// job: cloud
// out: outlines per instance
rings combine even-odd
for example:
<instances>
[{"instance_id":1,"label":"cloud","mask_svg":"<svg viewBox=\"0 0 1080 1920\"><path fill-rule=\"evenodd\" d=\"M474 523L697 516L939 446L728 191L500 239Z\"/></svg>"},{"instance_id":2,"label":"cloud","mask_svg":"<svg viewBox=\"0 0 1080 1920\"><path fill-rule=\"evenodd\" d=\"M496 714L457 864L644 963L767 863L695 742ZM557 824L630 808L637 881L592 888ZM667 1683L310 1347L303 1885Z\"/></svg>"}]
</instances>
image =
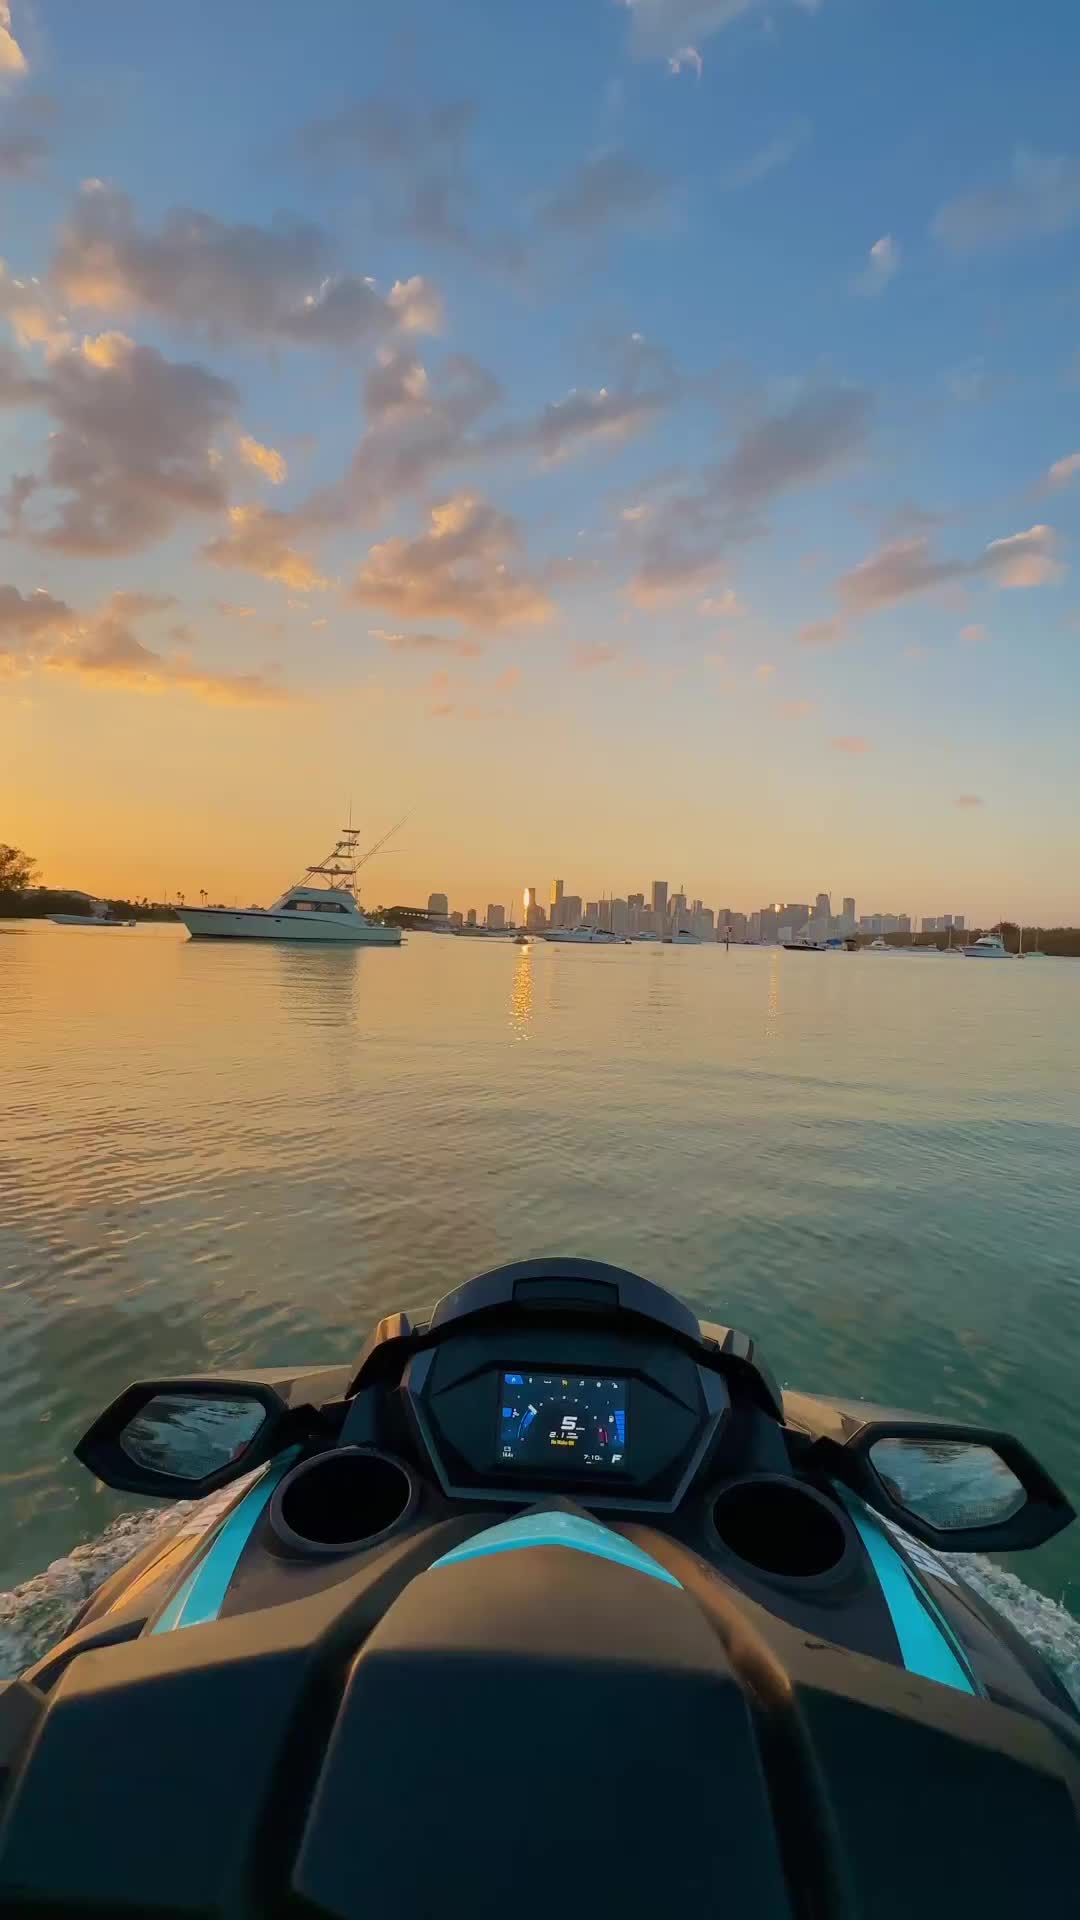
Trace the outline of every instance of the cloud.
<instances>
[{"instance_id":1,"label":"cloud","mask_svg":"<svg viewBox=\"0 0 1080 1920\"><path fill-rule=\"evenodd\" d=\"M367 423L345 476L338 482L314 494L297 512L298 522L315 527L357 521L373 524L396 499L422 491L449 469L480 457L484 449L472 429L502 399L501 389L494 377L465 355L451 355L433 377L409 347L384 347L367 375L364 388Z\"/></svg>"},{"instance_id":2,"label":"cloud","mask_svg":"<svg viewBox=\"0 0 1080 1920\"><path fill-rule=\"evenodd\" d=\"M631 533L639 561L627 589L634 603L646 608L709 585L727 549L759 531L761 512L784 494L817 484L844 466L864 445L873 406L872 396L861 388L828 384L811 387L745 427L728 456L705 470L695 491L673 487Z\"/></svg>"},{"instance_id":3,"label":"cloud","mask_svg":"<svg viewBox=\"0 0 1080 1920\"><path fill-rule=\"evenodd\" d=\"M856 756L869 752L869 744L866 739L860 736L839 736L833 738L830 744L834 751L849 755Z\"/></svg>"},{"instance_id":4,"label":"cloud","mask_svg":"<svg viewBox=\"0 0 1080 1920\"><path fill-rule=\"evenodd\" d=\"M520 246L513 237L480 234L474 219L478 192L468 166L468 142L477 117L474 104L464 98L416 108L382 98L367 98L352 103L335 114L311 122L299 131L297 143L301 156L318 171L363 168L365 195L374 198L381 226L397 235L408 234L427 243L456 250L482 265L510 269L519 264Z\"/></svg>"},{"instance_id":5,"label":"cloud","mask_svg":"<svg viewBox=\"0 0 1080 1920\"><path fill-rule=\"evenodd\" d=\"M20 77L27 72L27 60L13 33L10 0L0 0L0 79L10 79Z\"/></svg>"},{"instance_id":6,"label":"cloud","mask_svg":"<svg viewBox=\"0 0 1080 1920\"><path fill-rule=\"evenodd\" d=\"M171 608L173 597L117 592L93 615L85 616L42 590L23 596L16 587L0 585L0 671L17 672L37 668L78 679L88 684L148 693L183 692L213 704L244 705L281 704L290 698L287 691L266 674L208 670L194 663L188 653L164 654L144 644L133 631L137 622Z\"/></svg>"},{"instance_id":7,"label":"cloud","mask_svg":"<svg viewBox=\"0 0 1080 1920\"><path fill-rule=\"evenodd\" d=\"M1053 528L1038 524L1025 531L989 543L973 561L933 558L928 539L920 537L888 544L837 580L837 592L843 608L854 613L879 611L909 598L958 582L983 580L1003 590L1042 586L1060 577L1061 569L1056 557L1057 537Z\"/></svg>"},{"instance_id":8,"label":"cloud","mask_svg":"<svg viewBox=\"0 0 1080 1920\"><path fill-rule=\"evenodd\" d=\"M229 509L229 531L208 543L202 550L204 557L217 566L248 571L281 583L300 593L325 588L328 583L309 556L288 544L294 523L292 516L258 505L239 505Z\"/></svg>"},{"instance_id":9,"label":"cloud","mask_svg":"<svg viewBox=\"0 0 1080 1920\"><path fill-rule=\"evenodd\" d=\"M581 643L575 647L572 658L572 665L576 671L590 671L617 663L620 656L618 648L602 643Z\"/></svg>"},{"instance_id":10,"label":"cloud","mask_svg":"<svg viewBox=\"0 0 1080 1920\"><path fill-rule=\"evenodd\" d=\"M720 184L728 190L741 190L755 184L786 166L811 136L811 128L808 121L799 118L790 127L750 155L745 162L723 175Z\"/></svg>"},{"instance_id":11,"label":"cloud","mask_svg":"<svg viewBox=\"0 0 1080 1920\"><path fill-rule=\"evenodd\" d=\"M1054 462L1047 472L1046 483L1050 488L1057 489L1068 485L1076 475L1080 473L1080 451Z\"/></svg>"},{"instance_id":12,"label":"cloud","mask_svg":"<svg viewBox=\"0 0 1080 1920\"><path fill-rule=\"evenodd\" d=\"M380 629L370 629L371 635L395 652L445 653L463 657L479 657L483 652L483 647L475 641L447 636L427 631L413 632L390 632Z\"/></svg>"},{"instance_id":13,"label":"cloud","mask_svg":"<svg viewBox=\"0 0 1080 1920\"><path fill-rule=\"evenodd\" d=\"M964 256L1066 231L1080 218L1080 159L1066 155L1047 155L1018 145L1013 154L1010 178L1001 184L956 197L942 206L932 222L932 233L949 249Z\"/></svg>"},{"instance_id":14,"label":"cloud","mask_svg":"<svg viewBox=\"0 0 1080 1920\"><path fill-rule=\"evenodd\" d=\"M374 524L398 498L422 493L455 469L508 456L534 454L551 467L591 448L617 446L643 430L671 403L678 385L662 354L635 335L618 350L613 384L594 390L574 390L565 399L543 406L535 415L482 429L485 418L503 401L501 386L492 375L467 356L454 354L432 373L405 344L383 345L364 382L366 425L343 479L318 491L296 511L297 524L315 528L354 523Z\"/></svg>"},{"instance_id":15,"label":"cloud","mask_svg":"<svg viewBox=\"0 0 1080 1920\"><path fill-rule=\"evenodd\" d=\"M986 641L988 637L987 629L983 624L973 623L964 626L959 633L961 641L969 645L976 645Z\"/></svg>"},{"instance_id":16,"label":"cloud","mask_svg":"<svg viewBox=\"0 0 1080 1920\"><path fill-rule=\"evenodd\" d=\"M970 809L981 808L985 803L981 796L973 794L960 794L953 803L959 809Z\"/></svg>"},{"instance_id":17,"label":"cloud","mask_svg":"<svg viewBox=\"0 0 1080 1920\"><path fill-rule=\"evenodd\" d=\"M690 43L699 46L745 17L762 15L768 21L772 13L771 0L622 0L631 15L630 47L634 57L642 59L670 59L674 51ZM793 0L797 10L807 14L816 13L822 0Z\"/></svg>"},{"instance_id":18,"label":"cloud","mask_svg":"<svg viewBox=\"0 0 1080 1920\"><path fill-rule=\"evenodd\" d=\"M898 272L900 264L900 249L891 235L887 234L880 238L871 246L865 267L852 283L853 291L866 296L873 296L881 293Z\"/></svg>"},{"instance_id":19,"label":"cloud","mask_svg":"<svg viewBox=\"0 0 1080 1920\"><path fill-rule=\"evenodd\" d=\"M862 388L825 385L809 390L747 430L717 475L717 485L740 507L757 507L792 489L814 484L844 464L864 445L873 405L871 396Z\"/></svg>"},{"instance_id":20,"label":"cloud","mask_svg":"<svg viewBox=\"0 0 1080 1920\"><path fill-rule=\"evenodd\" d=\"M835 619L828 619L809 623L801 628L796 637L798 645L809 648L829 648L837 644L844 636L843 622Z\"/></svg>"},{"instance_id":21,"label":"cloud","mask_svg":"<svg viewBox=\"0 0 1080 1920\"><path fill-rule=\"evenodd\" d=\"M48 144L43 136L31 130L13 129L0 134L0 177L10 179L23 178L33 173L37 163L48 152Z\"/></svg>"},{"instance_id":22,"label":"cloud","mask_svg":"<svg viewBox=\"0 0 1080 1920\"><path fill-rule=\"evenodd\" d=\"M20 347L42 346L49 354L74 345L73 335L42 284L35 277L25 281L9 274L4 262L0 260L0 314L7 320Z\"/></svg>"},{"instance_id":23,"label":"cloud","mask_svg":"<svg viewBox=\"0 0 1080 1920\"><path fill-rule=\"evenodd\" d=\"M603 388L594 391L574 389L562 400L546 404L534 418L496 432L481 451L535 449L545 466L555 466L590 445L600 443L621 444L651 424L656 417L672 403L671 389L641 392Z\"/></svg>"},{"instance_id":24,"label":"cloud","mask_svg":"<svg viewBox=\"0 0 1080 1920\"><path fill-rule=\"evenodd\" d=\"M709 596L701 601L698 611L703 615L713 618L736 618L745 616L748 611L747 605L739 600L735 591L729 588L717 596Z\"/></svg>"},{"instance_id":25,"label":"cloud","mask_svg":"<svg viewBox=\"0 0 1080 1920\"><path fill-rule=\"evenodd\" d=\"M211 443L235 409L236 394L230 383L194 364L170 362L155 349L136 345L122 333L109 332L53 355L40 375L32 375L12 359L0 365L0 405L36 405L51 414L54 424L41 473L20 476L16 526L23 537L70 553L90 555L134 552L162 538L188 514L219 511L225 502L225 480ZM29 523L23 510L37 498L44 503L46 518Z\"/></svg>"},{"instance_id":26,"label":"cloud","mask_svg":"<svg viewBox=\"0 0 1080 1920\"><path fill-rule=\"evenodd\" d=\"M754 670L754 677L758 680L764 682L768 681L776 674L776 668L774 664L770 663L761 663Z\"/></svg>"},{"instance_id":27,"label":"cloud","mask_svg":"<svg viewBox=\"0 0 1080 1920\"><path fill-rule=\"evenodd\" d=\"M780 712L785 718L798 720L806 717L815 710L816 704L814 700L805 698L787 700L781 703Z\"/></svg>"},{"instance_id":28,"label":"cloud","mask_svg":"<svg viewBox=\"0 0 1080 1920\"><path fill-rule=\"evenodd\" d=\"M703 59L698 49L691 45L680 46L669 58L668 63L669 70L674 77L680 74L685 70L693 71L700 80L703 70Z\"/></svg>"},{"instance_id":29,"label":"cloud","mask_svg":"<svg viewBox=\"0 0 1080 1920\"><path fill-rule=\"evenodd\" d=\"M555 609L545 589L526 573L513 571L511 563L522 547L517 523L474 495L461 492L432 508L429 531L412 539L393 538L371 548L349 591L357 603L382 607L407 619L450 618L471 629L486 630L543 622Z\"/></svg>"},{"instance_id":30,"label":"cloud","mask_svg":"<svg viewBox=\"0 0 1080 1920\"><path fill-rule=\"evenodd\" d=\"M239 619L248 619L256 616L257 609L252 606L216 599L212 604L215 611L224 617Z\"/></svg>"},{"instance_id":31,"label":"cloud","mask_svg":"<svg viewBox=\"0 0 1080 1920\"><path fill-rule=\"evenodd\" d=\"M285 456L275 449L263 445L251 436L242 435L238 443L238 451L242 460L250 467L264 475L272 485L281 485L286 481L288 469Z\"/></svg>"},{"instance_id":32,"label":"cloud","mask_svg":"<svg viewBox=\"0 0 1080 1920\"><path fill-rule=\"evenodd\" d=\"M496 678L494 684L497 691L504 692L512 691L520 684L522 677L522 670L519 666L513 665L503 670Z\"/></svg>"},{"instance_id":33,"label":"cloud","mask_svg":"<svg viewBox=\"0 0 1080 1920\"><path fill-rule=\"evenodd\" d=\"M596 155L583 162L541 209L541 221L552 228L567 232L588 233L605 226L633 220L656 210L667 198L667 183L620 147Z\"/></svg>"},{"instance_id":34,"label":"cloud","mask_svg":"<svg viewBox=\"0 0 1080 1920\"><path fill-rule=\"evenodd\" d=\"M345 348L398 330L431 330L438 322L438 296L428 283L417 278L396 284L385 298L370 279L333 271L332 251L327 233L314 223L279 216L267 227L223 223L211 215L182 207L168 211L157 234L139 226L130 197L98 180L85 183L61 232L51 269L51 281L62 298L75 307L118 313L147 313L214 338L262 338L303 345Z\"/></svg>"}]
</instances>

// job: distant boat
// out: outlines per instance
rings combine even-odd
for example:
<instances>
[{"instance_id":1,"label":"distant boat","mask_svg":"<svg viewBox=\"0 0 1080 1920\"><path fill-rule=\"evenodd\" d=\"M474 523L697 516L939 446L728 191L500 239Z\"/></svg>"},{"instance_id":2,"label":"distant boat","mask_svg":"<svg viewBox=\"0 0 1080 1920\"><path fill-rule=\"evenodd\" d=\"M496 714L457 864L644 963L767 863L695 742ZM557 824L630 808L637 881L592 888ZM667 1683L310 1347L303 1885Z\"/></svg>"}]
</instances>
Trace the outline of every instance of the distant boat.
<instances>
[{"instance_id":1,"label":"distant boat","mask_svg":"<svg viewBox=\"0 0 1080 1920\"><path fill-rule=\"evenodd\" d=\"M964 956L980 959L1012 958L999 934L985 934L978 938L973 944L965 946L962 950Z\"/></svg>"},{"instance_id":2,"label":"distant boat","mask_svg":"<svg viewBox=\"0 0 1080 1920\"><path fill-rule=\"evenodd\" d=\"M700 937L688 930L681 929L666 937L663 943L681 946L698 945L702 944Z\"/></svg>"},{"instance_id":3,"label":"distant boat","mask_svg":"<svg viewBox=\"0 0 1080 1920\"><path fill-rule=\"evenodd\" d=\"M865 950L869 952L876 953L882 952L887 953L891 953L896 950L883 938L879 937L873 940Z\"/></svg>"},{"instance_id":4,"label":"distant boat","mask_svg":"<svg viewBox=\"0 0 1080 1920\"><path fill-rule=\"evenodd\" d=\"M594 927L590 925L582 925L574 928L547 930L541 936L547 942L555 944L595 944L607 946L624 943L622 936L614 934L608 930Z\"/></svg>"},{"instance_id":5,"label":"distant boat","mask_svg":"<svg viewBox=\"0 0 1080 1920\"><path fill-rule=\"evenodd\" d=\"M799 952L819 952L827 950L825 941L800 940L783 941L784 950Z\"/></svg>"},{"instance_id":6,"label":"distant boat","mask_svg":"<svg viewBox=\"0 0 1080 1920\"><path fill-rule=\"evenodd\" d=\"M47 917L56 925L83 928L117 927L132 928L136 925L135 919L118 915L111 910L106 901L86 895L90 910L84 914L52 914Z\"/></svg>"},{"instance_id":7,"label":"distant boat","mask_svg":"<svg viewBox=\"0 0 1080 1920\"><path fill-rule=\"evenodd\" d=\"M398 946L401 942L401 927L370 922L356 899L356 869L382 842L361 857L358 852L359 829L344 828L333 850L322 863L308 868L303 881L287 889L268 909L235 910L218 907L179 907L176 911L193 939L246 939L333 944Z\"/></svg>"}]
</instances>

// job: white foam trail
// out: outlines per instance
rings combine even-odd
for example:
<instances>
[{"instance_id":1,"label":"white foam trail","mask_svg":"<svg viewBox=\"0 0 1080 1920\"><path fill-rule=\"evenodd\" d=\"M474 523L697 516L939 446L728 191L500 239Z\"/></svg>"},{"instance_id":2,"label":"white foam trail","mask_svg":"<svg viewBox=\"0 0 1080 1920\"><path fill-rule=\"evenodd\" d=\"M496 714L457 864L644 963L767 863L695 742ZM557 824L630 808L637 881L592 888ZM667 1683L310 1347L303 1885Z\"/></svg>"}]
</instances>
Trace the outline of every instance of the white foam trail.
<instances>
[{"instance_id":1,"label":"white foam trail","mask_svg":"<svg viewBox=\"0 0 1080 1920\"><path fill-rule=\"evenodd\" d=\"M158 1537L165 1535L193 1510L195 1503L188 1502L119 1516L96 1540L75 1547L70 1554L52 1562L46 1569L8 1592L0 1593L0 1679L14 1677L39 1658L62 1636L76 1613L104 1581Z\"/></svg>"},{"instance_id":2,"label":"white foam trail","mask_svg":"<svg viewBox=\"0 0 1080 1920\"><path fill-rule=\"evenodd\" d=\"M972 1588L1019 1632L1022 1638L1042 1656L1063 1682L1076 1703L1080 1708L1080 1624L1062 1605L1026 1585L1019 1577L986 1558L976 1555L950 1554L943 1557Z\"/></svg>"}]
</instances>

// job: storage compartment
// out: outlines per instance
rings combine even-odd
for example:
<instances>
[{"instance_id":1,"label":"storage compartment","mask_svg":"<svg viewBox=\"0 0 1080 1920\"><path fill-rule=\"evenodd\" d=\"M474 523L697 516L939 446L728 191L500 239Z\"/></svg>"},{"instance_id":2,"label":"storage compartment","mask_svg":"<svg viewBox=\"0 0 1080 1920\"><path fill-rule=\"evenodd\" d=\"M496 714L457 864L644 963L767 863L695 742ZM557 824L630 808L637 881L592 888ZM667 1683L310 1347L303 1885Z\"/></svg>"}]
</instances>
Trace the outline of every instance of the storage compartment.
<instances>
[{"instance_id":1,"label":"storage compartment","mask_svg":"<svg viewBox=\"0 0 1080 1920\"><path fill-rule=\"evenodd\" d=\"M340 1553L371 1544L399 1526L411 1511L416 1501L416 1487L406 1465L391 1456L374 1450L347 1448L320 1455L296 1467L281 1483L271 1503L270 1517L275 1533L287 1546L305 1553Z\"/></svg>"},{"instance_id":2,"label":"storage compartment","mask_svg":"<svg viewBox=\"0 0 1080 1920\"><path fill-rule=\"evenodd\" d=\"M739 1559L771 1576L792 1579L816 1578L833 1571L842 1563L848 1548L848 1536L842 1518L822 1496L794 1481L764 1476L734 1484L721 1492L713 1504L712 1519L718 1538Z\"/></svg>"}]
</instances>

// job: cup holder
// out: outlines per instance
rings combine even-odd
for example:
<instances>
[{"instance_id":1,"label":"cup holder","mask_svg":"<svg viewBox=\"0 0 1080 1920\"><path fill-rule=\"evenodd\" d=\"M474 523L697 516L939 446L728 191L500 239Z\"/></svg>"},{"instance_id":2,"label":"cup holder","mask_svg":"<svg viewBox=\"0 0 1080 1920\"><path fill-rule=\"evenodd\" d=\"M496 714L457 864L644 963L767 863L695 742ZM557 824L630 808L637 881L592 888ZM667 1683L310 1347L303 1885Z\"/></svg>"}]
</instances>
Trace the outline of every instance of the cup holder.
<instances>
[{"instance_id":1,"label":"cup holder","mask_svg":"<svg viewBox=\"0 0 1080 1920\"><path fill-rule=\"evenodd\" d=\"M270 1522L280 1542L303 1555L343 1553L373 1544L403 1522L415 1505L418 1490L406 1465L388 1454L369 1449L343 1448L316 1456L294 1468L281 1482L271 1501Z\"/></svg>"},{"instance_id":2,"label":"cup holder","mask_svg":"<svg viewBox=\"0 0 1080 1920\"><path fill-rule=\"evenodd\" d=\"M719 1493L712 1507L712 1522L720 1542L743 1562L774 1578L801 1580L818 1578L839 1569L848 1551L848 1535L841 1517L821 1495L795 1481L779 1477L761 1476L730 1485Z\"/></svg>"}]
</instances>

